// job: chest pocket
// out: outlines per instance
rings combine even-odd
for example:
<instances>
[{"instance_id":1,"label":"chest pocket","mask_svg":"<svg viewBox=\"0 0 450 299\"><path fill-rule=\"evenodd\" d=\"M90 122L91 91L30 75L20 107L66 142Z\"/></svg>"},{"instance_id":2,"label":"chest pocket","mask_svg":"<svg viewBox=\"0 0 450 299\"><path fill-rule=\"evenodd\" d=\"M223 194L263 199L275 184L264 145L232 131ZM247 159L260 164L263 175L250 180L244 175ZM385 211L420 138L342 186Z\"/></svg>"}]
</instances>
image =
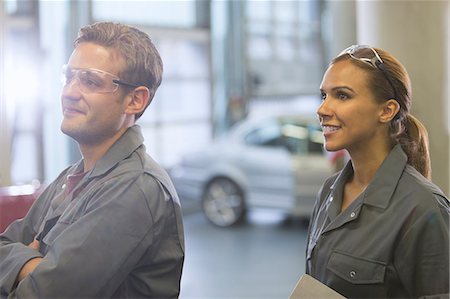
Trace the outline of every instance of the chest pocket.
<instances>
[{"instance_id":1,"label":"chest pocket","mask_svg":"<svg viewBox=\"0 0 450 299\"><path fill-rule=\"evenodd\" d=\"M57 237L62 234L65 229L69 226L69 224L58 221L48 232L40 243L39 252L40 250L41 254L45 255L49 249L49 248L54 242Z\"/></svg>"},{"instance_id":2,"label":"chest pocket","mask_svg":"<svg viewBox=\"0 0 450 299\"><path fill-rule=\"evenodd\" d=\"M45 255L58 237L63 234L66 229L75 222L83 215L85 206L87 205L86 201L82 198L74 202L70 202L61 215L50 219L45 223L43 231L40 233L41 239L39 251L44 255Z\"/></svg>"},{"instance_id":3,"label":"chest pocket","mask_svg":"<svg viewBox=\"0 0 450 299\"><path fill-rule=\"evenodd\" d=\"M331 256L328 262L327 269L329 270L339 277L352 284L376 284L384 282L386 267L385 263L364 258L357 257L338 251L334 251Z\"/></svg>"}]
</instances>

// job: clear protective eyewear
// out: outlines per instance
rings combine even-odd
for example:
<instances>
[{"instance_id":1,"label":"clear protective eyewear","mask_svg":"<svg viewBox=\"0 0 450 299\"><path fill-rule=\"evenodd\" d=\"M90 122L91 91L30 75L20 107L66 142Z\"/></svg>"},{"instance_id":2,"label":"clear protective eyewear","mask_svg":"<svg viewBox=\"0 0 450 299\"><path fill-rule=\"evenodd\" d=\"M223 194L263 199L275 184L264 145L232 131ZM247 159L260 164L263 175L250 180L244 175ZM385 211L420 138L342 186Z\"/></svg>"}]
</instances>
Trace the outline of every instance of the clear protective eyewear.
<instances>
[{"instance_id":1,"label":"clear protective eyewear","mask_svg":"<svg viewBox=\"0 0 450 299\"><path fill-rule=\"evenodd\" d=\"M74 79L78 79L79 84L78 85L81 92L88 93L112 93L118 90L119 85L122 85L135 88L141 86L134 84L125 82L120 80L117 76L112 74L105 71L100 70L91 68L71 68L67 65L64 65L62 69L62 79L64 87L70 84Z\"/></svg>"},{"instance_id":2,"label":"clear protective eyewear","mask_svg":"<svg viewBox=\"0 0 450 299\"><path fill-rule=\"evenodd\" d=\"M352 45L341 52L338 56L342 55L347 54L353 59L361 61L366 63L376 68L381 71L386 79L389 83L393 91L395 100L397 97L395 86L385 67L384 62L376 51L376 50L369 46L365 45Z\"/></svg>"}]
</instances>

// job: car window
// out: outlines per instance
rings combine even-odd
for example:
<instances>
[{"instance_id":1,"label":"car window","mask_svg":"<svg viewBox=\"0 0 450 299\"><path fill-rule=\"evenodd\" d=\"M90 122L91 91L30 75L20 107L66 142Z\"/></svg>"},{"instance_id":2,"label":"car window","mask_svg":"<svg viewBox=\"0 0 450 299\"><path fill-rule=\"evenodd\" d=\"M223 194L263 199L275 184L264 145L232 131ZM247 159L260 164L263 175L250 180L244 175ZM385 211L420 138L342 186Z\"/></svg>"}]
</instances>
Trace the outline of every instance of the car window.
<instances>
[{"instance_id":1,"label":"car window","mask_svg":"<svg viewBox=\"0 0 450 299\"><path fill-rule=\"evenodd\" d=\"M247 145L260 146L282 146L281 141L281 133L279 124L275 122L270 122L272 123L267 123L257 128L250 131L245 137L245 142Z\"/></svg>"},{"instance_id":2,"label":"car window","mask_svg":"<svg viewBox=\"0 0 450 299\"><path fill-rule=\"evenodd\" d=\"M319 125L311 124L308 125L309 137L309 142L308 146L309 150L310 153L319 154L324 154L323 141L324 143L323 134L321 128Z\"/></svg>"},{"instance_id":3,"label":"car window","mask_svg":"<svg viewBox=\"0 0 450 299\"><path fill-rule=\"evenodd\" d=\"M282 123L282 138L286 147L292 154L296 154L303 155L308 153L308 130L303 124L295 123Z\"/></svg>"},{"instance_id":4,"label":"car window","mask_svg":"<svg viewBox=\"0 0 450 299\"><path fill-rule=\"evenodd\" d=\"M323 138L320 126L316 124L304 123L293 120L286 119L278 122L277 121L267 122L252 130L244 137L245 144L253 146L270 147L282 147L289 151L290 153L298 155L315 154L323 154Z\"/></svg>"}]
</instances>

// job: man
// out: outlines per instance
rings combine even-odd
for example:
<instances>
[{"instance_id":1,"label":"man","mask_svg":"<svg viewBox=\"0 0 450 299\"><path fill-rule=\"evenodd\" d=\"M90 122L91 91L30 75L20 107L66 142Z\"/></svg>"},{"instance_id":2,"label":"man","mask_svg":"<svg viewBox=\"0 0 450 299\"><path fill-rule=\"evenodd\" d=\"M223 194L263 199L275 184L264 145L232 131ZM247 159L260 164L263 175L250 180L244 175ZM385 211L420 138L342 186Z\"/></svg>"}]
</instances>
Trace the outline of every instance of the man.
<instances>
[{"instance_id":1,"label":"man","mask_svg":"<svg viewBox=\"0 0 450 299\"><path fill-rule=\"evenodd\" d=\"M61 130L77 142L83 158L79 162L63 171L48 187L36 201L25 218L15 222L0 236L0 298L140 298L178 298L184 254L184 240L180 204L175 190L166 172L146 154L140 129L135 123L150 103L161 81L162 71L161 58L148 36L137 29L117 23L101 22L82 28L75 42L75 48L64 70L66 80L61 97L63 116Z\"/></svg>"}]
</instances>

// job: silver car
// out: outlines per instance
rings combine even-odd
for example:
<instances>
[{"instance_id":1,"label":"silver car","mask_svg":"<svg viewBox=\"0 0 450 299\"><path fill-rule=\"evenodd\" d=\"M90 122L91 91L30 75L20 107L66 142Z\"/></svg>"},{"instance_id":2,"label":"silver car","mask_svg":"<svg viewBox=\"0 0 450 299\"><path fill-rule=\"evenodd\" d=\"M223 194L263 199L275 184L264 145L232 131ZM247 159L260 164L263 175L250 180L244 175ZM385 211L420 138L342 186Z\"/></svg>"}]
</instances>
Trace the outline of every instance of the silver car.
<instances>
[{"instance_id":1,"label":"silver car","mask_svg":"<svg viewBox=\"0 0 450 299\"><path fill-rule=\"evenodd\" d=\"M277 209L293 216L309 217L318 191L325 179L332 174L333 168L323 149L323 137L317 120L298 116L277 116L267 118L246 120L233 127L227 136L218 140L204 150L184 156L179 164L172 168L170 173L181 199L200 199L203 210L208 220L218 226L230 226L242 221L247 209L258 207Z\"/></svg>"}]
</instances>

